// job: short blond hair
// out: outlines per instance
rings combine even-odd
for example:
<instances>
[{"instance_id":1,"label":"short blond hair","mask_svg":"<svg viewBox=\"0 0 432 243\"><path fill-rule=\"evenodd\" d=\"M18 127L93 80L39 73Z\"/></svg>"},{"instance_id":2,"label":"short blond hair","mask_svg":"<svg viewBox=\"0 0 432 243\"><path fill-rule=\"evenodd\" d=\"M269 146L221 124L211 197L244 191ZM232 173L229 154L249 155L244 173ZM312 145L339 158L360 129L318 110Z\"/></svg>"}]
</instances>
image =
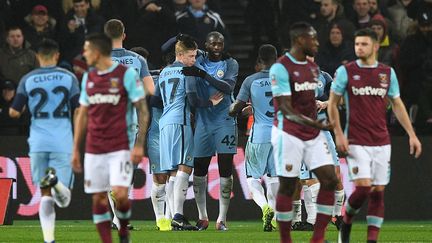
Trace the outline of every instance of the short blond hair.
<instances>
[{"instance_id":1,"label":"short blond hair","mask_svg":"<svg viewBox=\"0 0 432 243\"><path fill-rule=\"evenodd\" d=\"M191 51L196 50L198 49L198 45L196 43L193 39L193 38L187 35L179 34L177 37L177 41L175 47L175 51L176 55L183 53L187 51Z\"/></svg>"}]
</instances>

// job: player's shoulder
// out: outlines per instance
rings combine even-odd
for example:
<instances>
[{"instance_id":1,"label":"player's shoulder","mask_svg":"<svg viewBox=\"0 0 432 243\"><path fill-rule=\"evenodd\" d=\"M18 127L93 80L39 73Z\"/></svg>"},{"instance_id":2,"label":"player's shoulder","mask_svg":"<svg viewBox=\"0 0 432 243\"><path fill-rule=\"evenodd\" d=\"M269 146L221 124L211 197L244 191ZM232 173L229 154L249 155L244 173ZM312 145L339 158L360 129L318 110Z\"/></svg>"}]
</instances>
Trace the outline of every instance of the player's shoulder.
<instances>
[{"instance_id":1,"label":"player's shoulder","mask_svg":"<svg viewBox=\"0 0 432 243\"><path fill-rule=\"evenodd\" d=\"M268 71L264 72L265 71L259 71L261 72L257 72L248 76L249 77L246 77L245 81L252 82L256 80L265 78L269 78L269 73Z\"/></svg>"},{"instance_id":2,"label":"player's shoulder","mask_svg":"<svg viewBox=\"0 0 432 243\"><path fill-rule=\"evenodd\" d=\"M340 66L339 68L343 67L346 68L350 68L359 67L359 66L356 60L352 61L351 61L347 63Z\"/></svg>"},{"instance_id":3,"label":"player's shoulder","mask_svg":"<svg viewBox=\"0 0 432 243\"><path fill-rule=\"evenodd\" d=\"M226 57L222 57L224 58L222 59L226 64L227 66L231 68L238 69L239 67L238 61L237 60L230 56ZM227 55L229 55L228 53Z\"/></svg>"},{"instance_id":4,"label":"player's shoulder","mask_svg":"<svg viewBox=\"0 0 432 243\"><path fill-rule=\"evenodd\" d=\"M39 68L37 68L33 70L24 75L21 79L20 83L22 82L24 83L28 81L32 76L41 74L43 71L43 69Z\"/></svg>"},{"instance_id":5,"label":"player's shoulder","mask_svg":"<svg viewBox=\"0 0 432 243\"><path fill-rule=\"evenodd\" d=\"M129 55L133 57L141 60L141 59L145 60L145 58L141 55L133 51L129 50L126 49L125 52Z\"/></svg>"},{"instance_id":6,"label":"player's shoulder","mask_svg":"<svg viewBox=\"0 0 432 243\"><path fill-rule=\"evenodd\" d=\"M321 70L320 73L326 82L331 82L333 80L332 76L328 73L324 71Z\"/></svg>"},{"instance_id":7,"label":"player's shoulder","mask_svg":"<svg viewBox=\"0 0 432 243\"><path fill-rule=\"evenodd\" d=\"M390 69L388 70L392 69L392 67L383 63L379 62L378 63L377 67L383 69Z\"/></svg>"},{"instance_id":8,"label":"player's shoulder","mask_svg":"<svg viewBox=\"0 0 432 243\"><path fill-rule=\"evenodd\" d=\"M218 23L223 24L223 22L221 18L220 14L212 10L209 9L205 12L207 16L213 19L214 19L215 22L220 22Z\"/></svg>"},{"instance_id":9,"label":"player's shoulder","mask_svg":"<svg viewBox=\"0 0 432 243\"><path fill-rule=\"evenodd\" d=\"M169 65L165 67L161 70L159 74L160 76L164 76L168 73L169 73L174 70L178 69L184 66L180 63L176 62L174 63Z\"/></svg>"},{"instance_id":10,"label":"player's shoulder","mask_svg":"<svg viewBox=\"0 0 432 243\"><path fill-rule=\"evenodd\" d=\"M189 9L190 8L187 8L177 13L176 14L176 19L177 21L181 21L181 20L189 17L193 15L192 14Z\"/></svg>"},{"instance_id":11,"label":"player's shoulder","mask_svg":"<svg viewBox=\"0 0 432 243\"><path fill-rule=\"evenodd\" d=\"M59 68L58 66L54 68L53 71L59 72L63 74L71 77L76 79L76 75L70 71L64 68L60 67Z\"/></svg>"}]
</instances>

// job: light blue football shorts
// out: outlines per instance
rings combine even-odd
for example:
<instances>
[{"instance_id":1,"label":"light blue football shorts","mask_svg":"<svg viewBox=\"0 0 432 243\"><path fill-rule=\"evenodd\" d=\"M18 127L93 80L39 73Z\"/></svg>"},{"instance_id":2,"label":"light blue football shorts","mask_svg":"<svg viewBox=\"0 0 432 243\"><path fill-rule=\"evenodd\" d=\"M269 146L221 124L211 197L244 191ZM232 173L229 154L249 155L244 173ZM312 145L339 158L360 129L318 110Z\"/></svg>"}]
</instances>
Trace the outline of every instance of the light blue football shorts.
<instances>
[{"instance_id":1,"label":"light blue football shorts","mask_svg":"<svg viewBox=\"0 0 432 243\"><path fill-rule=\"evenodd\" d=\"M194 157L210 157L215 155L216 153L221 154L236 154L237 150L237 129L236 125L226 125L222 124L218 125L211 125L211 126L200 123L197 123L195 130L194 137Z\"/></svg>"},{"instance_id":2,"label":"light blue football shorts","mask_svg":"<svg viewBox=\"0 0 432 243\"><path fill-rule=\"evenodd\" d=\"M31 152L29 154L31 166L32 178L33 184L39 185L40 181L46 174L46 169L50 167L54 168L59 181L67 187L72 188L73 187L74 177L72 170L71 163L71 154L67 153L51 152Z\"/></svg>"},{"instance_id":3,"label":"light blue football shorts","mask_svg":"<svg viewBox=\"0 0 432 243\"><path fill-rule=\"evenodd\" d=\"M258 179L267 174L268 176L272 177L276 177L276 172L274 159L273 154L273 148L271 143L252 143L248 141L246 148L246 173L247 177L252 177Z\"/></svg>"},{"instance_id":4,"label":"light blue football shorts","mask_svg":"<svg viewBox=\"0 0 432 243\"><path fill-rule=\"evenodd\" d=\"M194 165L193 160L193 135L191 126L184 125L178 124L170 124L163 127L160 132L160 162L161 166L160 169L166 171L176 170L178 167L178 165L185 165L191 167Z\"/></svg>"}]
</instances>

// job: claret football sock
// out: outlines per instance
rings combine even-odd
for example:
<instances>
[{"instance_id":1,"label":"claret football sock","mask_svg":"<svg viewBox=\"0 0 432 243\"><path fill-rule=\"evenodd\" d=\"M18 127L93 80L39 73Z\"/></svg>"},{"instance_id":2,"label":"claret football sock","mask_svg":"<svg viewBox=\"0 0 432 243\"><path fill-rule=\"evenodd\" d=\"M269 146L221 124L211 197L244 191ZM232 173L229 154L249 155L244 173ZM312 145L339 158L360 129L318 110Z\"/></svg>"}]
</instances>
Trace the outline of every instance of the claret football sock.
<instances>
[{"instance_id":1,"label":"claret football sock","mask_svg":"<svg viewBox=\"0 0 432 243\"><path fill-rule=\"evenodd\" d=\"M335 195L334 190L327 191L321 188L319 191L316 202L316 206L317 210L316 219L314 226L314 231L311 243L312 242L322 242L324 239L325 231L328 224L331 219L334 208L334 203Z\"/></svg>"},{"instance_id":2,"label":"claret football sock","mask_svg":"<svg viewBox=\"0 0 432 243\"><path fill-rule=\"evenodd\" d=\"M359 212L361 207L363 204L367 199L369 195L371 187L369 186L357 186L356 188L349 198L347 203L346 204L346 211L343 220L345 224L352 224L353 219L355 215Z\"/></svg>"},{"instance_id":3,"label":"claret football sock","mask_svg":"<svg viewBox=\"0 0 432 243\"><path fill-rule=\"evenodd\" d=\"M384 220L384 192L382 191L374 191L369 194L369 201L367 217L368 231L368 241L377 241L379 232Z\"/></svg>"},{"instance_id":4,"label":"claret football sock","mask_svg":"<svg viewBox=\"0 0 432 243\"><path fill-rule=\"evenodd\" d=\"M123 237L127 236L128 234L128 228L129 220L131 216L131 203L127 198L127 202L117 206L116 210L116 214L119 219L120 223L119 235Z\"/></svg>"},{"instance_id":5,"label":"claret football sock","mask_svg":"<svg viewBox=\"0 0 432 243\"><path fill-rule=\"evenodd\" d=\"M56 217L53 198L50 196L42 196L39 207L39 217L43 234L44 240L44 242L50 242L54 241L55 219Z\"/></svg>"},{"instance_id":6,"label":"claret football sock","mask_svg":"<svg viewBox=\"0 0 432 243\"><path fill-rule=\"evenodd\" d=\"M279 194L277 195L276 204L276 218L279 228L279 230L281 242L286 243L290 243L292 242L290 234L291 228L291 222L293 217L292 204L292 197L287 196L285 195Z\"/></svg>"},{"instance_id":7,"label":"claret football sock","mask_svg":"<svg viewBox=\"0 0 432 243\"><path fill-rule=\"evenodd\" d=\"M96 226L99 233L101 239L103 243L111 243L112 241L111 230L111 226L110 222L111 220L111 216L109 210L108 205L94 205L93 208L93 221Z\"/></svg>"}]
</instances>

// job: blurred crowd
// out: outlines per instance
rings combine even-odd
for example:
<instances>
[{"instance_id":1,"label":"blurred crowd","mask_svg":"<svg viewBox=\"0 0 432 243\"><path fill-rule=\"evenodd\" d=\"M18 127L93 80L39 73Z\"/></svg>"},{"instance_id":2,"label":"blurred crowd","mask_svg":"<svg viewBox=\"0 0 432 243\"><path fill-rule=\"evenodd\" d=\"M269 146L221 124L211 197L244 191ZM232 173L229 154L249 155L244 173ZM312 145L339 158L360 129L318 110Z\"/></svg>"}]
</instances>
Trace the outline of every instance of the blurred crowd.
<instances>
[{"instance_id":1,"label":"blurred crowd","mask_svg":"<svg viewBox=\"0 0 432 243\"><path fill-rule=\"evenodd\" d=\"M221 0L35 0L31 1L17 0L0 0L0 135L26 134L30 118L24 115L19 121L8 118L8 109L20 80L24 75L39 65L34 51L43 38L52 38L60 44L61 50L60 66L70 70L80 77L87 68L81 54L85 35L96 32L102 32L105 21L114 18L122 20L126 28L126 39L124 45L127 49L141 47L150 69L158 69L162 64L160 46L171 37L181 32L195 37L200 48L204 48L205 36L212 31L219 31L225 36L228 47L233 43L241 44L230 28L226 26L223 18L228 10ZM432 132L432 0L234 0L243 8L237 10L243 14L245 26L248 27L254 50L251 58L262 43L269 43L278 47L280 53L289 48L287 26L298 21L310 22L317 29L320 46L315 62L325 71L333 75L338 66L355 59L353 44L353 34L358 28L370 27L378 34L381 44L377 60L395 68L400 82L402 97L409 110L410 117L419 134L428 134ZM389 123L395 122L389 111Z\"/></svg>"}]
</instances>

